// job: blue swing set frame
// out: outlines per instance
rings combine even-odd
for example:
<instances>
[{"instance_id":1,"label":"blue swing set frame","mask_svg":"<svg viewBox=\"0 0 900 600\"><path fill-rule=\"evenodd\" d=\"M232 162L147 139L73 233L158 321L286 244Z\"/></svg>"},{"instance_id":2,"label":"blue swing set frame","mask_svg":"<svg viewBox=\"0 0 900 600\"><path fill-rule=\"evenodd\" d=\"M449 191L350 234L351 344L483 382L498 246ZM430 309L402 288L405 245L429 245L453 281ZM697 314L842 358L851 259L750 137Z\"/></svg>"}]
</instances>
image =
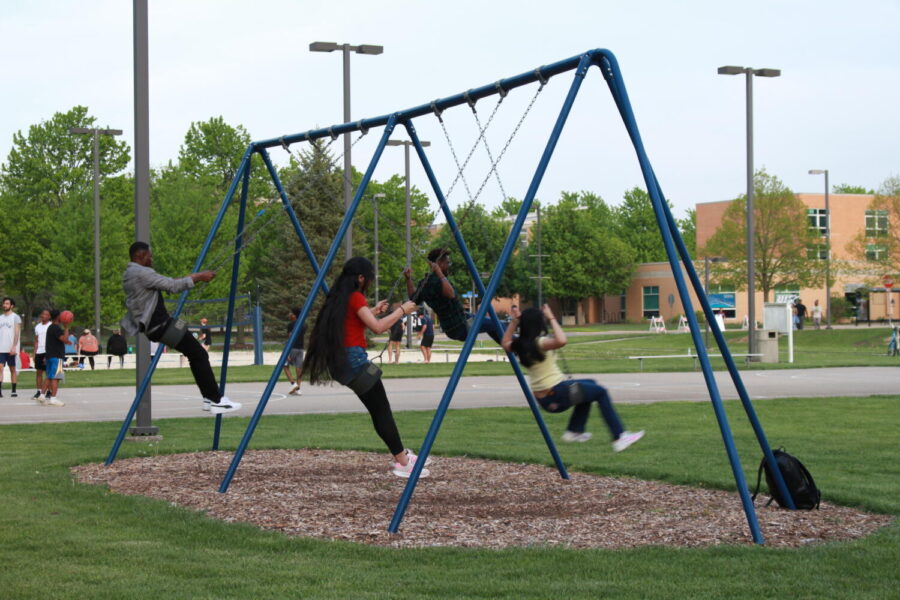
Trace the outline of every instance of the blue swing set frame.
<instances>
[{"instance_id":1,"label":"blue swing set frame","mask_svg":"<svg viewBox=\"0 0 900 600\"><path fill-rule=\"evenodd\" d=\"M252 154L260 154L316 276L299 316L300 327L295 327L275 367L218 490L226 493L287 360L288 351L309 315L318 292L327 293L326 278L387 143L398 124L406 130L482 299L493 299L585 76L593 65L601 70L636 152L691 333L751 534L755 543L764 544L747 483L695 313L682 269L686 272L708 322L714 322L714 314L645 151L617 61L612 51L597 49L491 84L405 110L369 119L251 143L247 149L193 269L200 270L239 184L241 188L222 368L219 381L223 394L226 386L228 354L243 237ZM496 266L487 285L483 284L413 124L415 118L431 114L440 115L444 110L535 83L545 84L551 77L574 70L572 82ZM384 129L364 175L321 266L316 259L270 159L267 149L359 131L363 134L376 127ZM480 325L486 317L501 325L489 301L482 302L419 451L419 458L398 502L388 530L397 532L475 342ZM767 462L778 466L721 330L713 326L714 337ZM562 479L569 476L515 357L507 355ZM153 358L105 463L113 462L162 353ZM790 510L796 508L779 470L773 471L778 489L788 501ZM216 415L212 449L218 449L222 415ZM188 292L183 293L173 314L178 317L186 301Z\"/></svg>"}]
</instances>

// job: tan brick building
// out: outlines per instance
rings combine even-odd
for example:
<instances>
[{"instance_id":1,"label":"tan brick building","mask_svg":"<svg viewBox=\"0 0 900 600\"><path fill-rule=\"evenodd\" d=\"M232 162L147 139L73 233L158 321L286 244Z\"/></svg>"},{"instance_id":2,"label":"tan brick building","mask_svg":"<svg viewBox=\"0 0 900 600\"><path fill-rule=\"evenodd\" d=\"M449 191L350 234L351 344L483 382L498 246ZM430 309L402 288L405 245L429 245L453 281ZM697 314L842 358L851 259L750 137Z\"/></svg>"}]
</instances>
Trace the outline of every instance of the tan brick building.
<instances>
[{"instance_id":1,"label":"tan brick building","mask_svg":"<svg viewBox=\"0 0 900 600\"><path fill-rule=\"evenodd\" d=\"M839 261L851 265L851 272L839 273L831 289L832 297L851 294L862 285L871 289L867 309L870 319L881 319L890 314L894 318L900 317L900 291L894 290L890 295L880 283L882 274L865 255L855 256L849 247L862 230L872 235L866 251L874 255L883 250L878 244L878 234L888 227L886 215L877 214L869 208L874 196L859 194L829 194L833 266ZM653 316L663 316L667 321L685 313L668 262L640 264L630 285L623 295L603 299L592 298L579 303L577 319L579 323L608 322L639 322ZM711 280L710 297L714 309L721 306L729 323L742 323L747 315L748 306L746 290L721 289ZM697 245L702 248L719 226L730 201L697 204ZM824 236L825 203L824 194L804 194L796 195L808 208L809 227L819 227ZM825 285L815 289L776 290L777 301L798 295L809 309L817 299L823 308L823 322L826 303ZM704 257L694 256L695 269L703 282L705 278ZM756 305L757 321L762 321L763 297L757 287ZM700 306L685 273L685 277L695 311ZM574 321L576 316L571 314L567 320ZM817 260L813 253L810 260Z\"/></svg>"}]
</instances>

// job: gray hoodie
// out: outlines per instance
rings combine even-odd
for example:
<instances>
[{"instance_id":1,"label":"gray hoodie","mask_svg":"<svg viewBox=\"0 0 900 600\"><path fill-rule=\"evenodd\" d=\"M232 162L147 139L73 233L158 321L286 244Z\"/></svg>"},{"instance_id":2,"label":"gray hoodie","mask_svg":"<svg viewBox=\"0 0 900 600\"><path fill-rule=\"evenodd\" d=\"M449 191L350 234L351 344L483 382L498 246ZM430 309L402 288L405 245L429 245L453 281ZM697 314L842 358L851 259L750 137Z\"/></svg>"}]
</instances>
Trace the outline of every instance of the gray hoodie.
<instances>
[{"instance_id":1,"label":"gray hoodie","mask_svg":"<svg viewBox=\"0 0 900 600\"><path fill-rule=\"evenodd\" d=\"M141 331L141 324L146 328L157 304L159 290L175 293L184 291L194 286L193 278L189 275L181 278L175 279L161 275L152 268L143 266L134 262L129 262L123 275L123 285L126 296L125 300L127 312L120 322L123 330L129 335L135 335Z\"/></svg>"}]
</instances>

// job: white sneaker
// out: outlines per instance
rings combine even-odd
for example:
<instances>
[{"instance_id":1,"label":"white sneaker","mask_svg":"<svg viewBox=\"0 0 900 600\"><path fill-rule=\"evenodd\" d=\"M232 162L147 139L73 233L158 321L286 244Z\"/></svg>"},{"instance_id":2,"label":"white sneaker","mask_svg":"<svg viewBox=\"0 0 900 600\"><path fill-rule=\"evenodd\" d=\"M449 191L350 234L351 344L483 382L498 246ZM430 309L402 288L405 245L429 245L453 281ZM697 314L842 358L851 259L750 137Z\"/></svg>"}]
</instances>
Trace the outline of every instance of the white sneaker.
<instances>
[{"instance_id":1,"label":"white sneaker","mask_svg":"<svg viewBox=\"0 0 900 600\"><path fill-rule=\"evenodd\" d=\"M291 388L289 392L287 393L290 395L301 395L300 389L300 385L297 383L293 383Z\"/></svg>"},{"instance_id":2,"label":"white sneaker","mask_svg":"<svg viewBox=\"0 0 900 600\"><path fill-rule=\"evenodd\" d=\"M580 433L567 430L563 433L562 437L562 441L571 443L574 442L585 442L589 441L592 437L592 433L588 432L584 432Z\"/></svg>"},{"instance_id":3,"label":"white sneaker","mask_svg":"<svg viewBox=\"0 0 900 600\"><path fill-rule=\"evenodd\" d=\"M210 403L210 413L218 415L239 410L242 406L241 403L230 401L228 397L223 396L218 403Z\"/></svg>"},{"instance_id":4,"label":"white sneaker","mask_svg":"<svg viewBox=\"0 0 900 600\"><path fill-rule=\"evenodd\" d=\"M398 477L407 478L409 477L414 467L418 457L408 449L406 449L408 460L407 465L403 465L398 462L395 462L392 469L392 473ZM430 472L427 468L423 468L420 474L420 478L429 476ZM430 457L425 460L424 466L427 466L431 464L431 458Z\"/></svg>"},{"instance_id":5,"label":"white sneaker","mask_svg":"<svg viewBox=\"0 0 900 600\"><path fill-rule=\"evenodd\" d=\"M59 400L55 397L51 397L47 403L48 405L53 406L58 406L60 407L65 406L65 403Z\"/></svg>"},{"instance_id":6,"label":"white sneaker","mask_svg":"<svg viewBox=\"0 0 900 600\"><path fill-rule=\"evenodd\" d=\"M636 432L632 432L624 431L617 440L612 443L613 451L618 452L623 451L643 437L645 432L643 430Z\"/></svg>"},{"instance_id":7,"label":"white sneaker","mask_svg":"<svg viewBox=\"0 0 900 600\"><path fill-rule=\"evenodd\" d=\"M204 411L209 412L210 410L211 404L211 400L204 398L202 401L202 405L201 409Z\"/></svg>"}]
</instances>

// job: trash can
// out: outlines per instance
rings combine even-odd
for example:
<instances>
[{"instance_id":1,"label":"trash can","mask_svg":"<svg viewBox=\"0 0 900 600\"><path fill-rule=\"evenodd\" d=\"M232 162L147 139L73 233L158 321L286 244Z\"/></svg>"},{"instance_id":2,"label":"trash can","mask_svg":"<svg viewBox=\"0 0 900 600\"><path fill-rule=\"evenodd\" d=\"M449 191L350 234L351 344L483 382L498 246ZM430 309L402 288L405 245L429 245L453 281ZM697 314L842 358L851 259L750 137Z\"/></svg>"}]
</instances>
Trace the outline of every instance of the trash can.
<instances>
[{"instance_id":1,"label":"trash can","mask_svg":"<svg viewBox=\"0 0 900 600\"><path fill-rule=\"evenodd\" d=\"M774 330L769 330L759 329L754 331L755 339L756 352L762 356L756 357L751 357L751 360L766 363L775 363L779 362L778 345L778 332Z\"/></svg>"}]
</instances>

